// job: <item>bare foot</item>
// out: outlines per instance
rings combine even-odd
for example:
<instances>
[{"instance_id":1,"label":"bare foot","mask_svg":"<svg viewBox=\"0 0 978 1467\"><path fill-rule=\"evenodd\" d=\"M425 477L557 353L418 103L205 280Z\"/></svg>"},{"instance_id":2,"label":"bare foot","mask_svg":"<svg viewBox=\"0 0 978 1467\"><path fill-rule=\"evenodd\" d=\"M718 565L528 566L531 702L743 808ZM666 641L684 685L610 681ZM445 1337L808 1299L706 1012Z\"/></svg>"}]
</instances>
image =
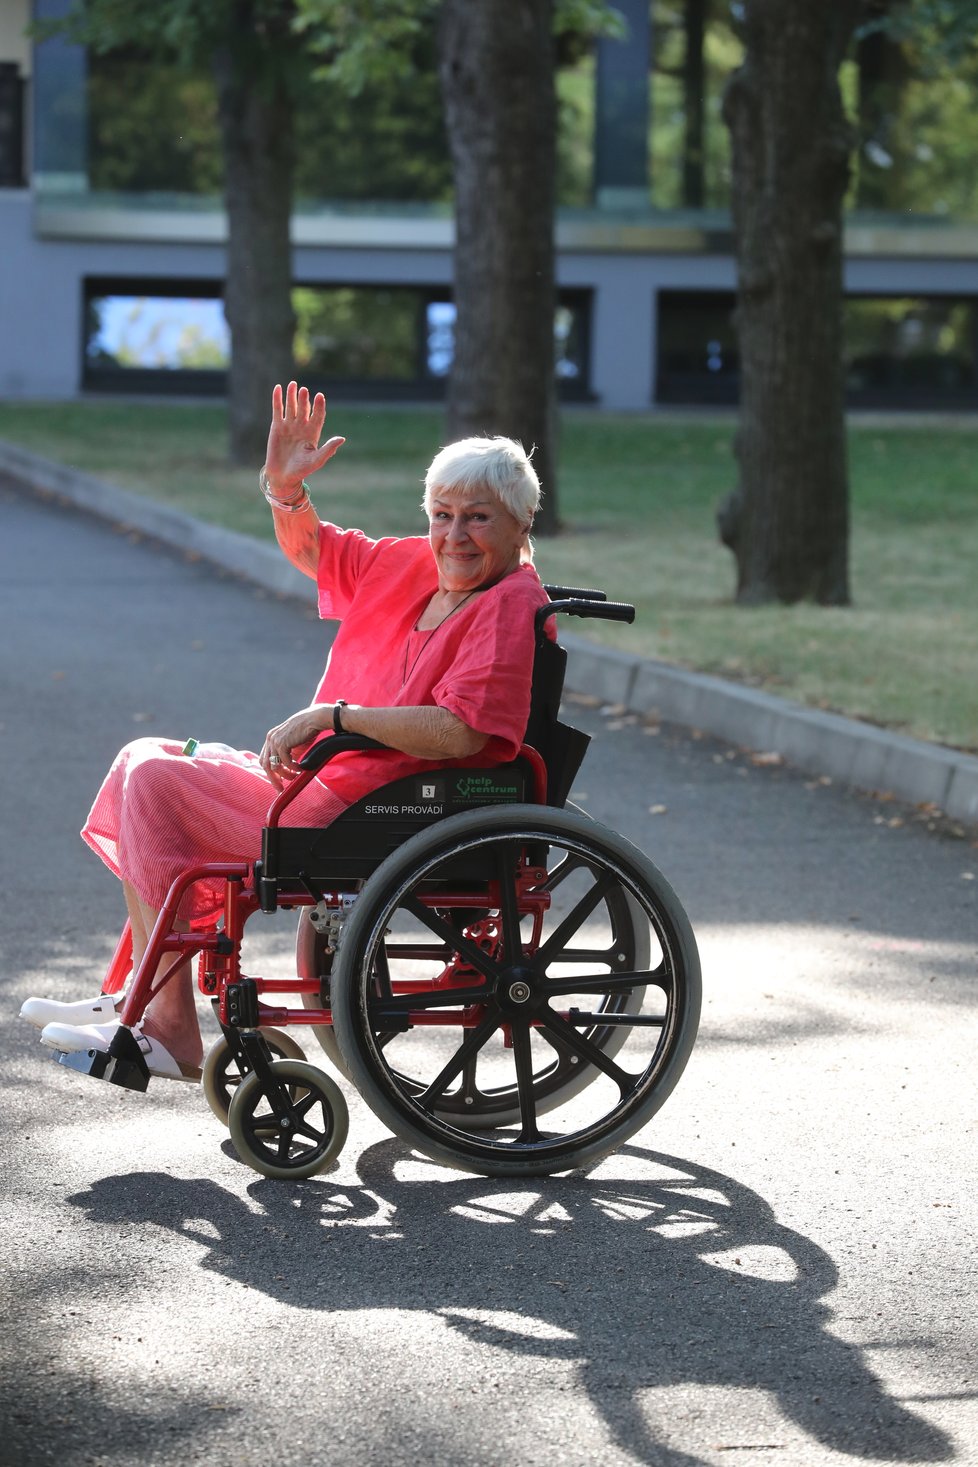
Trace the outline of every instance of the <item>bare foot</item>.
<instances>
[{"instance_id":1,"label":"bare foot","mask_svg":"<svg viewBox=\"0 0 978 1467\"><path fill-rule=\"evenodd\" d=\"M156 1024L148 1011L144 1017L141 1027L145 1035L161 1044L178 1064L195 1068L200 1068L203 1058L203 1047L199 1029L195 1026L182 1026L176 1029Z\"/></svg>"}]
</instances>

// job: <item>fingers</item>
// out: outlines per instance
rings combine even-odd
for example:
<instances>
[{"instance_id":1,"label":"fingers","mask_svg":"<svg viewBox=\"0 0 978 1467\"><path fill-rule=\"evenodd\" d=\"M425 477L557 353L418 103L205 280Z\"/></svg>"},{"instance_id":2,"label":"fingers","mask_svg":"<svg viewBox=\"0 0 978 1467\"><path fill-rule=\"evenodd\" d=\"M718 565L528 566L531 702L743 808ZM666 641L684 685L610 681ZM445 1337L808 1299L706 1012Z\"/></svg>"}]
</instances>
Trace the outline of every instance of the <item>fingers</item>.
<instances>
[{"instance_id":1,"label":"fingers","mask_svg":"<svg viewBox=\"0 0 978 1467\"><path fill-rule=\"evenodd\" d=\"M312 473L318 471L325 463L329 461L346 441L345 437L333 437L322 446L307 472Z\"/></svg>"},{"instance_id":2,"label":"fingers","mask_svg":"<svg viewBox=\"0 0 978 1467\"><path fill-rule=\"evenodd\" d=\"M283 737L284 730L281 726L270 731L265 740L259 758L261 766L272 784L279 791L302 771L293 759L289 745Z\"/></svg>"}]
</instances>

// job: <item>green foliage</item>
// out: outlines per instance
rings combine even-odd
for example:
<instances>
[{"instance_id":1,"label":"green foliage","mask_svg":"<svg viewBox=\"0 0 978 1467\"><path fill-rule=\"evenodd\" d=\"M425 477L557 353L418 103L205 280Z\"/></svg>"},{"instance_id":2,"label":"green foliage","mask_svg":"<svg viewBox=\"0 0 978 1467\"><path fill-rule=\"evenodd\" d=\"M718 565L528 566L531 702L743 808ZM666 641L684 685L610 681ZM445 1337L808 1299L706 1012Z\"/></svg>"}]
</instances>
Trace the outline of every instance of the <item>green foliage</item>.
<instances>
[{"instance_id":1,"label":"green foliage","mask_svg":"<svg viewBox=\"0 0 978 1467\"><path fill-rule=\"evenodd\" d=\"M296 0L298 9L296 29L305 36L313 53L318 57L317 75L338 82L349 95L356 96L371 86L384 85L392 78L412 76L415 48L427 46L436 26L442 0L302 0ZM623 36L626 32L620 12L605 0L555 0L554 29L559 63L574 66L590 48L595 38L602 35Z\"/></svg>"},{"instance_id":2,"label":"green foliage","mask_svg":"<svg viewBox=\"0 0 978 1467\"><path fill-rule=\"evenodd\" d=\"M651 93L649 148L653 203L660 208L671 209L683 207L682 148L686 119L686 100L683 93L682 68L685 57L684 0L653 0L653 74L650 79ZM704 95L703 100L703 149L704 201L707 208L727 207L730 189L730 156L729 135L722 117L722 99L727 80L743 59L743 46L728 7L716 5L709 17L703 48Z\"/></svg>"},{"instance_id":3,"label":"green foliage","mask_svg":"<svg viewBox=\"0 0 978 1467\"><path fill-rule=\"evenodd\" d=\"M189 66L208 59L216 47L233 41L246 42L239 25L241 9L239 0L166 0L166 4L133 4L131 0L77 0L63 19L39 21L32 31L40 39L58 33L101 53L135 46L157 54L161 52ZM292 19L293 0L248 0L248 9L256 42L267 39L267 35Z\"/></svg>"},{"instance_id":4,"label":"green foliage","mask_svg":"<svg viewBox=\"0 0 978 1467\"><path fill-rule=\"evenodd\" d=\"M393 6L388 0L297 0L296 28L317 60L316 76L331 80L355 98L370 86L385 84L390 79L408 80L413 74L416 47L430 36L437 16L438 0L401 0Z\"/></svg>"},{"instance_id":5,"label":"green foliage","mask_svg":"<svg viewBox=\"0 0 978 1467\"><path fill-rule=\"evenodd\" d=\"M307 379L313 376L334 379L340 374L349 379L412 380L416 371L418 300L415 292L381 287L337 288L327 290L297 288L291 294L297 322L295 350L296 367Z\"/></svg>"},{"instance_id":6,"label":"green foliage","mask_svg":"<svg viewBox=\"0 0 978 1467\"><path fill-rule=\"evenodd\" d=\"M173 192L215 195L221 191L223 181L215 89L212 77L206 71L151 59L131 50L91 56L88 71L89 176L92 189L123 192Z\"/></svg>"},{"instance_id":7,"label":"green foliage","mask_svg":"<svg viewBox=\"0 0 978 1467\"><path fill-rule=\"evenodd\" d=\"M620 10L615 6L602 0L556 0L554 26L556 35L571 33L596 38L600 36L623 38L627 35L627 26Z\"/></svg>"},{"instance_id":8,"label":"green foliage","mask_svg":"<svg viewBox=\"0 0 978 1467\"><path fill-rule=\"evenodd\" d=\"M296 15L296 44L317 78L312 84L293 66L296 119L295 195L298 201L331 201L451 203L452 177L437 74L435 17L440 0L417 0L397 7L374 0L300 0ZM231 13L229 0L208 7L184 3L158 12L122 5L119 0L93 0L89 8L71 18L72 35L93 46L89 65L90 177L97 190L215 195L224 181L210 49L221 40L221 26ZM573 33L581 44L579 59L559 72L558 196L562 204L585 206L590 202L593 167L593 61L590 30L617 30L614 10L596 0L558 5L557 29L565 39ZM282 19L287 7L267 5Z\"/></svg>"},{"instance_id":9,"label":"green foliage","mask_svg":"<svg viewBox=\"0 0 978 1467\"><path fill-rule=\"evenodd\" d=\"M568 65L559 70L556 83L558 107L557 166L556 189L558 204L565 207L587 208L592 200L594 168L595 92L593 51L589 50L572 66Z\"/></svg>"},{"instance_id":10,"label":"green foliage","mask_svg":"<svg viewBox=\"0 0 978 1467\"><path fill-rule=\"evenodd\" d=\"M862 27L860 34L867 35L876 30L886 31L894 39L911 47L923 64L932 66L936 70L947 64L952 65L978 50L978 0L898 0L891 6L885 6Z\"/></svg>"}]
</instances>

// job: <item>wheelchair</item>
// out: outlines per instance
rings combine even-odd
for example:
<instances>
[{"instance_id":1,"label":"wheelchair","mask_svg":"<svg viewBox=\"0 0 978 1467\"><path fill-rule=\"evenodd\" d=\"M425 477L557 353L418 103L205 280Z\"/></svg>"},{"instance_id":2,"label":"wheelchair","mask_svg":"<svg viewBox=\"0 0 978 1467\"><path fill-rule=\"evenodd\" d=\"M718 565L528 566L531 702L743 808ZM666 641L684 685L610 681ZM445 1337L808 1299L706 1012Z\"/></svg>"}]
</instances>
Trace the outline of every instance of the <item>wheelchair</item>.
<instances>
[{"instance_id":1,"label":"wheelchair","mask_svg":"<svg viewBox=\"0 0 978 1467\"><path fill-rule=\"evenodd\" d=\"M108 1051L57 1055L63 1065L134 1090L146 1090L150 1074L131 1030L153 997L189 957L197 958L199 989L211 998L222 1033L205 1058L202 1084L210 1109L226 1124L240 1159L267 1177L296 1180L313 1176L336 1159L348 1134L348 1110L340 1085L308 1060L290 1032L308 1026L333 1065L395 1136L436 1163L491 1177L531 1177L591 1166L643 1128L668 1097L690 1058L699 1020L702 984L695 938L682 904L662 874L636 846L567 802L590 739L558 716L567 655L546 626L556 614L632 621L635 610L590 590L547 585L550 602L537 611L531 711L525 742L514 762L487 768L446 765L390 782L356 802L324 829L282 826L281 816L297 793L339 752L384 747L359 735L340 734L317 741L301 762L302 773L272 800L258 860L197 865L174 880L121 1012L121 1025ZM295 979L250 977L242 972L240 950L246 920L282 909L298 911ZM223 914L208 931L172 930L183 892L203 876L223 880ZM110 963L102 991L120 992L132 965L128 926Z\"/></svg>"}]
</instances>

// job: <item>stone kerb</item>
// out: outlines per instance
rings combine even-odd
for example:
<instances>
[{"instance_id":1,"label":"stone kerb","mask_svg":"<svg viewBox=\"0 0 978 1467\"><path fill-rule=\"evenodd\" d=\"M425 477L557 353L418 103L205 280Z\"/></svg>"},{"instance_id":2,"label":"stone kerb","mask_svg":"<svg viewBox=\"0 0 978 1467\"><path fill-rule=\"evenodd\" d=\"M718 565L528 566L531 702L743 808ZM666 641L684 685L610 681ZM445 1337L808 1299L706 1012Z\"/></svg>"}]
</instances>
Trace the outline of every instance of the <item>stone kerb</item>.
<instances>
[{"instance_id":1,"label":"stone kerb","mask_svg":"<svg viewBox=\"0 0 978 1467\"><path fill-rule=\"evenodd\" d=\"M568 649L568 685L607 702L620 703L634 711L707 732L742 747L758 751L775 751L800 770L824 775L864 790L889 793L915 804L934 804L956 820L978 823L978 758L827 712L796 706L765 692L649 660L600 649L574 636L561 636Z\"/></svg>"}]
</instances>

